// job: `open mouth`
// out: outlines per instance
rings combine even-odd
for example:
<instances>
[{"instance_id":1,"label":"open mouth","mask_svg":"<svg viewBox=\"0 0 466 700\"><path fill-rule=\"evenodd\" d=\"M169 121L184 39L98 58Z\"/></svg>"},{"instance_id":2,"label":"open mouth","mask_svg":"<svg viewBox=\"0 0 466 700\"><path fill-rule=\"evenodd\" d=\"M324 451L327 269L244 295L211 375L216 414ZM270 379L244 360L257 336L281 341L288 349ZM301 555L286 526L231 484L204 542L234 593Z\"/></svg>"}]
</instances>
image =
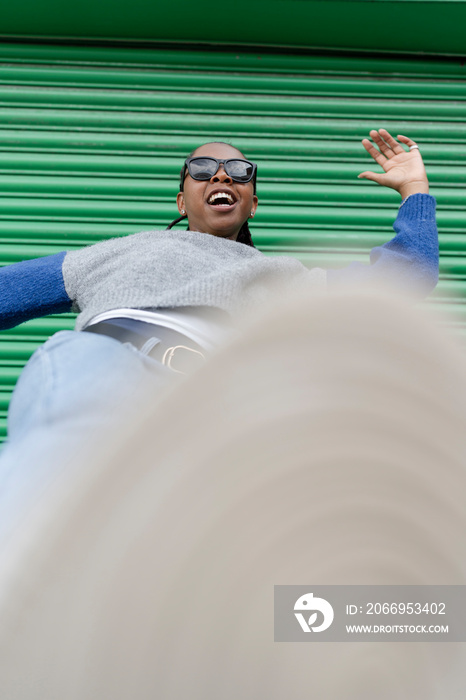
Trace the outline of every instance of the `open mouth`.
<instances>
[{"instance_id":1,"label":"open mouth","mask_svg":"<svg viewBox=\"0 0 466 700\"><path fill-rule=\"evenodd\" d=\"M211 206L221 209L226 209L231 207L236 203L236 198L230 193L221 191L217 191L210 194L206 202Z\"/></svg>"}]
</instances>

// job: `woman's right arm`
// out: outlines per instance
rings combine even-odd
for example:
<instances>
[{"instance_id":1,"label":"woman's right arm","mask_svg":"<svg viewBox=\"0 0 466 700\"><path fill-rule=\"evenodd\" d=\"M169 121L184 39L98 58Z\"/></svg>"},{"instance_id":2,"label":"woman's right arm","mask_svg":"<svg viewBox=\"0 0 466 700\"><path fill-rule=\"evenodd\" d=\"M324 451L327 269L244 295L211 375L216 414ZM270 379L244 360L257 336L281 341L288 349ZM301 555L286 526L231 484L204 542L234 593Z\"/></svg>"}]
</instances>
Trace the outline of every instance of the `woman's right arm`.
<instances>
[{"instance_id":1,"label":"woman's right arm","mask_svg":"<svg viewBox=\"0 0 466 700\"><path fill-rule=\"evenodd\" d=\"M53 255L17 263L0 268L0 330L11 328L31 319L54 313L63 313L71 310L72 302L66 291L63 277L62 266L66 251Z\"/></svg>"}]
</instances>

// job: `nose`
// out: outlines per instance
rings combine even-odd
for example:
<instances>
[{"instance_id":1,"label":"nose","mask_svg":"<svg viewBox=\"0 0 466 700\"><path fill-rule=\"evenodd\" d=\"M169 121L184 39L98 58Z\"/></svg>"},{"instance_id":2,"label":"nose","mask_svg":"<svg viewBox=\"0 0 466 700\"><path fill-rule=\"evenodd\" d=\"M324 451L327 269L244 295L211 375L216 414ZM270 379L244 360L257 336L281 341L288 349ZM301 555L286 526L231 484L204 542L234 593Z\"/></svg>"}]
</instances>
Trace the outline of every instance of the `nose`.
<instances>
[{"instance_id":1,"label":"nose","mask_svg":"<svg viewBox=\"0 0 466 700\"><path fill-rule=\"evenodd\" d=\"M218 170L212 177L210 181L212 183L222 182L230 184L232 183L232 180L229 175L225 172L223 163L220 163Z\"/></svg>"}]
</instances>

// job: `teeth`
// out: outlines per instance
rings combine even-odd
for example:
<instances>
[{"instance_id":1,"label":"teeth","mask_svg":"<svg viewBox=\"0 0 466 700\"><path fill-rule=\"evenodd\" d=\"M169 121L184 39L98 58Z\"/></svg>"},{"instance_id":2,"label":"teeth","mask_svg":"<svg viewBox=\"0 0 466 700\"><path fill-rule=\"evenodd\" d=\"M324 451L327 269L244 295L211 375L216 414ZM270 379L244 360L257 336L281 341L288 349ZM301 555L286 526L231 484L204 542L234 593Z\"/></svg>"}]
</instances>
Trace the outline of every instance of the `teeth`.
<instances>
[{"instance_id":1,"label":"teeth","mask_svg":"<svg viewBox=\"0 0 466 700\"><path fill-rule=\"evenodd\" d=\"M225 199L227 200L229 204L224 206L226 206L230 205L234 203L234 199L233 198L229 193L223 192L216 192L211 195L208 199L208 203L210 204L214 204L216 200L221 199Z\"/></svg>"}]
</instances>

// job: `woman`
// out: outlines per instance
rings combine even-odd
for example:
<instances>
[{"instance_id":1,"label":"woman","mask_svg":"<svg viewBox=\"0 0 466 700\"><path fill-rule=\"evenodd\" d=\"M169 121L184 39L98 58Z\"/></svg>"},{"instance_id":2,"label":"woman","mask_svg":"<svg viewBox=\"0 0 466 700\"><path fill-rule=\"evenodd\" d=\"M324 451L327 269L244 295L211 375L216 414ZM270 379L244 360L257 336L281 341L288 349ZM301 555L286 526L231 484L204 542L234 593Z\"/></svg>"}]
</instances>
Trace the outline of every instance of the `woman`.
<instances>
[{"instance_id":1,"label":"woman","mask_svg":"<svg viewBox=\"0 0 466 700\"><path fill-rule=\"evenodd\" d=\"M456 644L440 655L436 637L425 637L426 644L374 644L369 635L367 644L276 644L274 638L306 641L292 609L303 589L274 611L273 586L278 583L386 584L464 583L464 457L466 374L462 356L415 315L387 300L353 298L349 295L308 303L302 298L260 321L252 331L217 354L207 369L196 373L153 410L146 397L135 428L131 423L102 453L73 465L48 489L43 483L66 464L49 465L37 476L38 429L31 431L33 458L17 472L30 474L29 502L40 502L23 519L0 558L0 645L3 697L76 700L86 698L189 700L255 698L298 700L311 696L335 699L463 697L465 664ZM206 303L224 283L218 303L228 305L252 292L257 302L267 282L261 254L251 248L245 223L255 211L254 168L236 150L222 144L209 144L196 151L183 170L178 205L183 216L187 211L191 231L142 234L79 252L65 266L65 282L72 281L89 327L105 323L89 316L86 286L91 283L99 296L98 272L112 281L120 250L133 278L139 271L130 246L139 241L146 254L140 266L147 277L158 260L150 257L152 240L165 261L176 250L173 270L183 302ZM124 373L147 362L147 380L171 371L123 343L90 333L66 333L62 363L71 358L65 396L53 426L54 455L70 414L75 434L83 436L89 416L99 417L90 401L75 409L81 394L99 399L95 384L110 380L116 388L129 383ZM417 251L433 234L426 183L409 173L424 171L416 148L409 154L375 134L386 157L373 150L393 180L407 172L399 187L406 199L398 218L396 242L382 248L373 266L355 271L396 271L406 262L414 275L426 254ZM132 309L109 310L107 330L122 328L115 320L152 324L130 317ZM11 523L28 509L23 486L8 509ZM43 358L43 382L52 381L60 370L49 351ZM173 311L162 313L157 289L149 303L158 304L159 323L174 321ZM343 634L340 606L329 634ZM296 263L272 269L308 276ZM116 304L135 301L115 284ZM4 498L0 506L0 540L7 520ZM341 585L321 590L330 605ZM189 282L197 273L209 285L203 294L199 281ZM196 316L191 317L193 333L198 331Z\"/></svg>"},{"instance_id":2,"label":"woman","mask_svg":"<svg viewBox=\"0 0 466 700\"><path fill-rule=\"evenodd\" d=\"M428 195L428 182L418 147L410 138L399 136L399 143L386 130L369 132L375 145L365 138L362 145L385 171L382 175L367 171L359 176L398 190L403 200L394 228L397 234L393 240L371 252L371 266L354 263L342 270L306 269L296 258L265 256L253 246L247 221L255 216L258 200L255 191L256 167L235 148L224 143L209 143L197 148L184 164L177 204L181 217L189 219L187 231L150 231L105 241L80 250L24 262L1 269L0 278L2 289L0 309L1 328L8 328L36 316L73 310L80 312L75 330L58 332L33 356L23 372L11 403L9 419L9 447L4 450L4 461L21 437L36 431L35 444L55 443L57 431L75 441L80 432L105 424L109 409L123 404L134 386L151 381L156 392L179 372L186 373L203 361L205 353L231 333L231 318L271 298L278 285L297 286L305 291L340 285L390 283L425 294L436 285L438 269L438 249L434 199Z\"/></svg>"}]
</instances>

